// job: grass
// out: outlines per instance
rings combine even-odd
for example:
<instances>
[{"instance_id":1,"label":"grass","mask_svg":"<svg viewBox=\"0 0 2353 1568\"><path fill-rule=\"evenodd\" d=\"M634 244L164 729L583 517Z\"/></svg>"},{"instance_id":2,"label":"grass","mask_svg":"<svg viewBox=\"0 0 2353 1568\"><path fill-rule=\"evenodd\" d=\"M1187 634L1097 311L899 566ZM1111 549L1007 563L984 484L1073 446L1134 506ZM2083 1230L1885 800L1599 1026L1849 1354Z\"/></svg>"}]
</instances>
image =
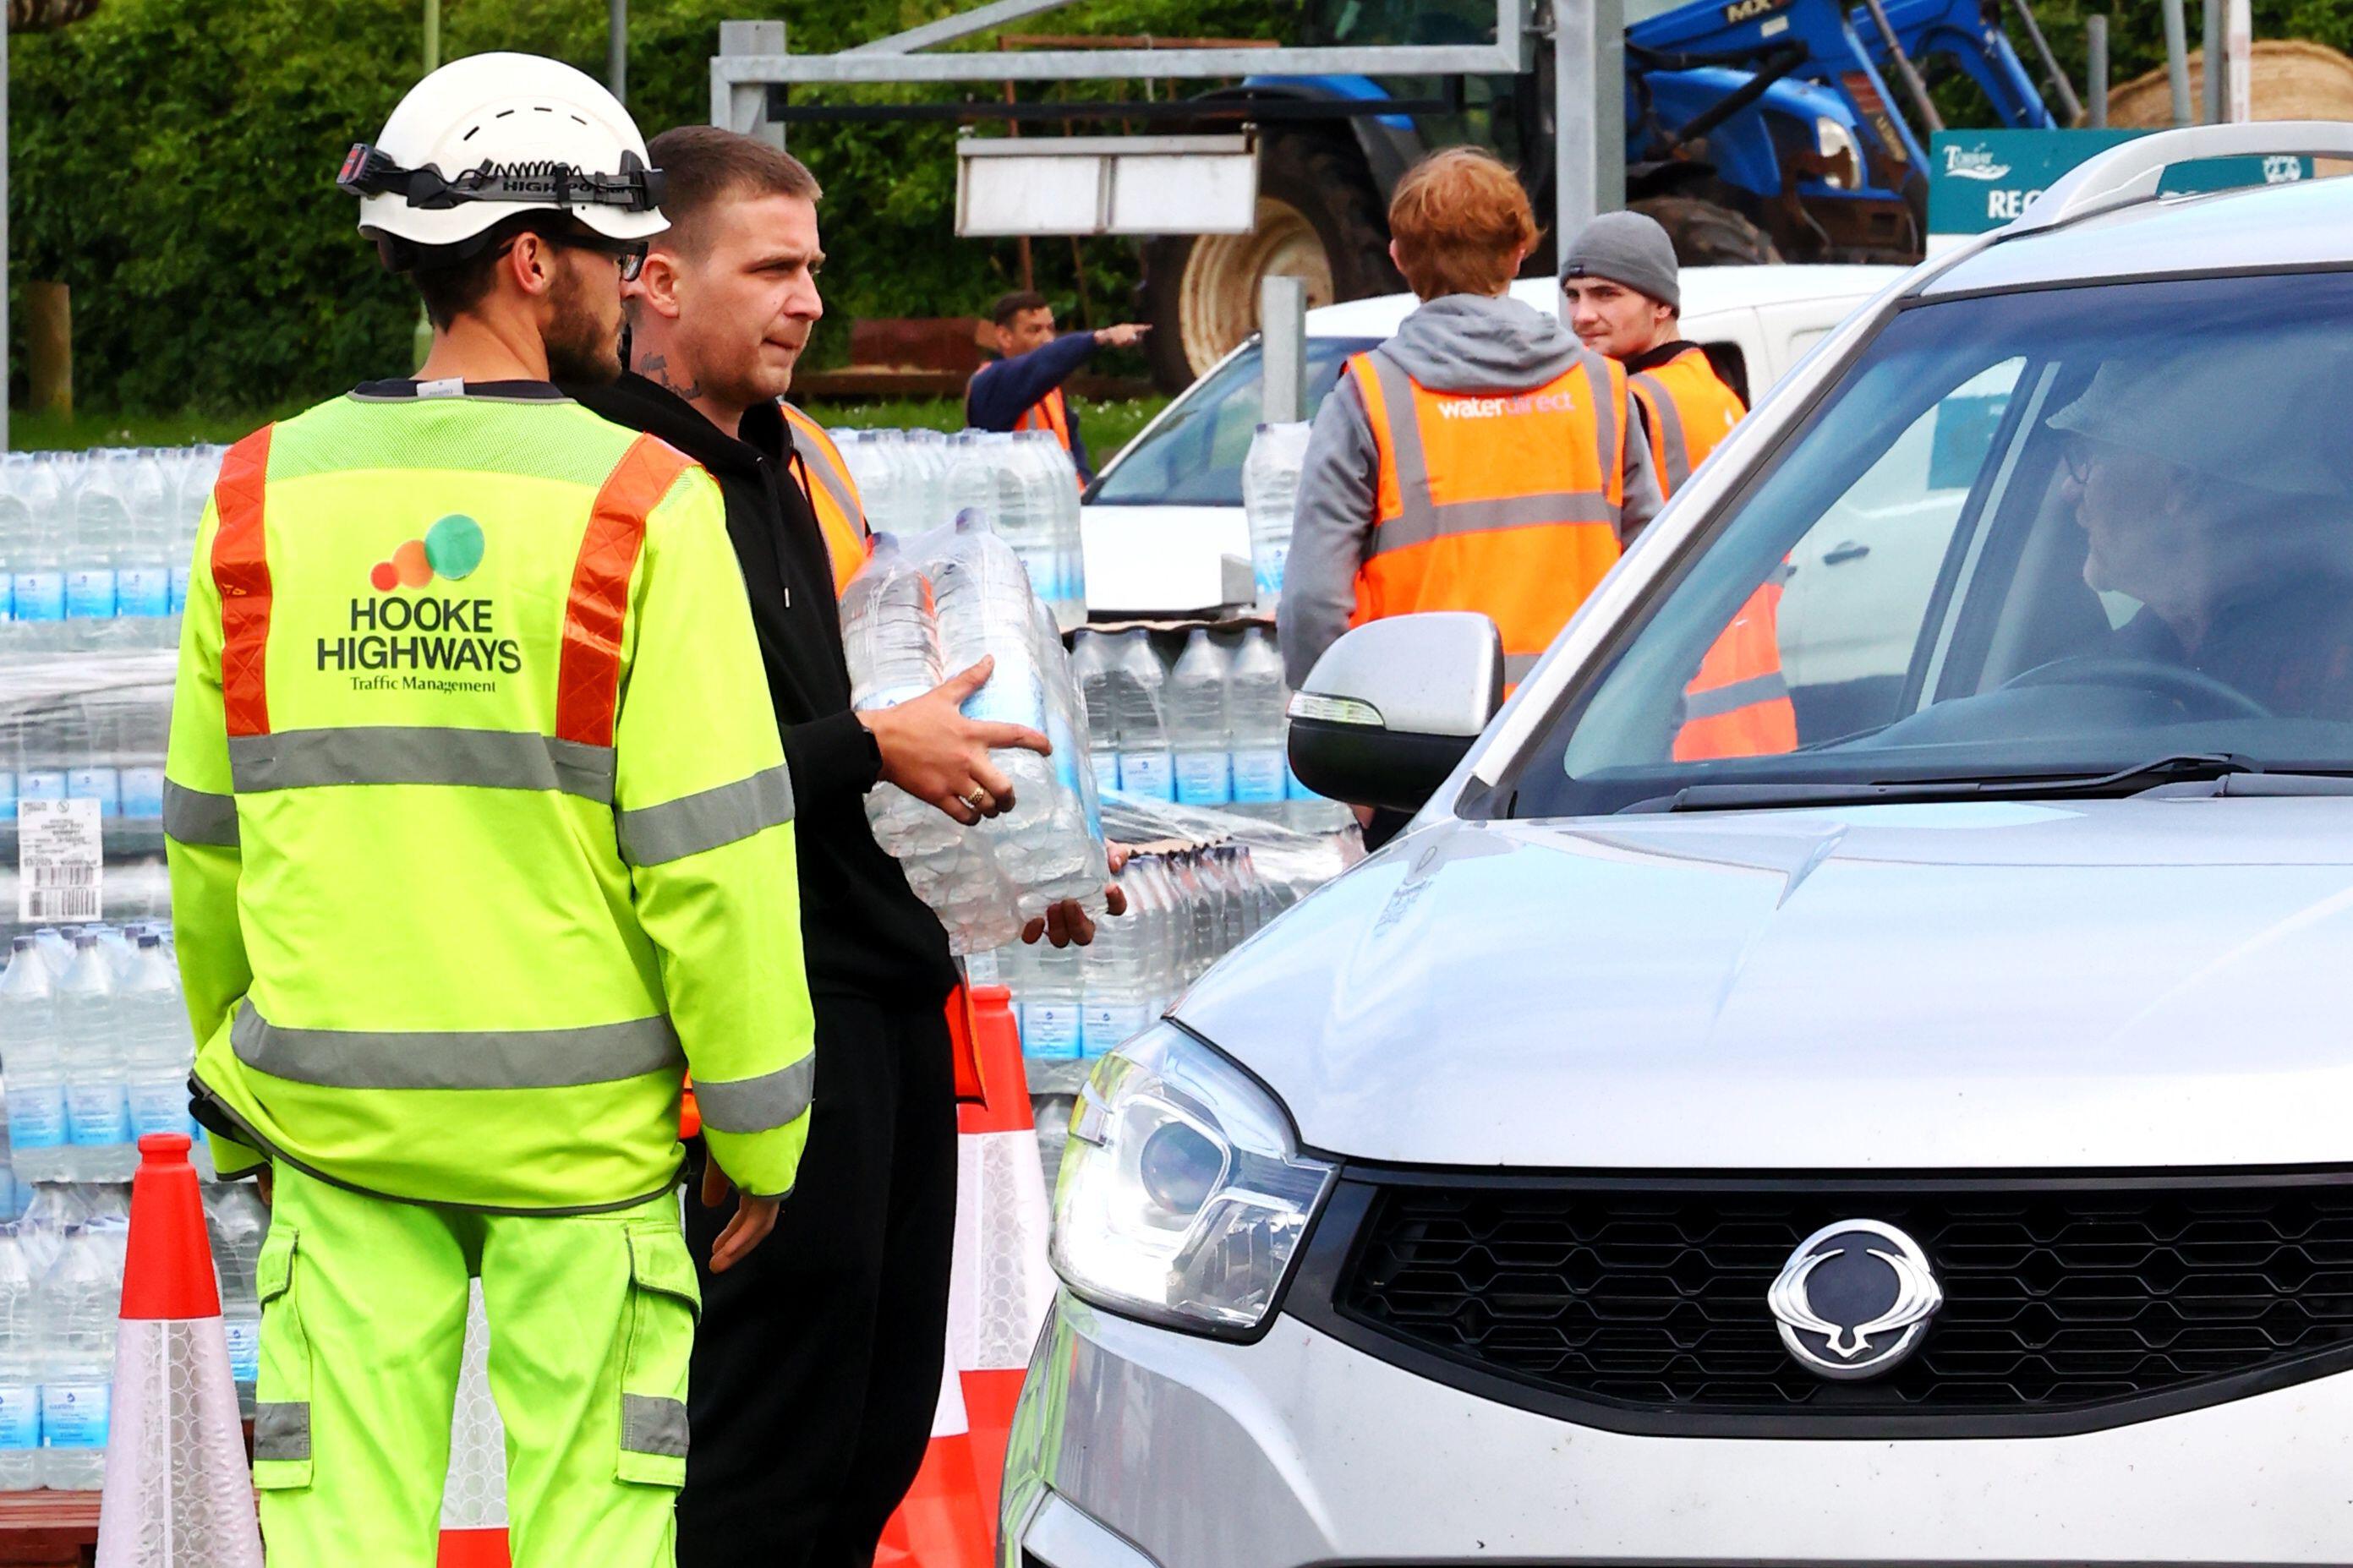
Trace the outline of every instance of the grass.
<instances>
[{"instance_id":1,"label":"grass","mask_svg":"<svg viewBox=\"0 0 2353 1568\"><path fill-rule=\"evenodd\" d=\"M139 416L82 411L68 420L47 412L16 411L10 417L10 445L20 450L62 450L105 447L171 446L231 442L292 408L256 413ZM964 424L961 399L940 398L857 402L812 402L808 412L828 425L930 428L954 432ZM1124 447L1168 402L1164 396L1104 403L1073 399L1090 450L1098 468Z\"/></svg>"}]
</instances>

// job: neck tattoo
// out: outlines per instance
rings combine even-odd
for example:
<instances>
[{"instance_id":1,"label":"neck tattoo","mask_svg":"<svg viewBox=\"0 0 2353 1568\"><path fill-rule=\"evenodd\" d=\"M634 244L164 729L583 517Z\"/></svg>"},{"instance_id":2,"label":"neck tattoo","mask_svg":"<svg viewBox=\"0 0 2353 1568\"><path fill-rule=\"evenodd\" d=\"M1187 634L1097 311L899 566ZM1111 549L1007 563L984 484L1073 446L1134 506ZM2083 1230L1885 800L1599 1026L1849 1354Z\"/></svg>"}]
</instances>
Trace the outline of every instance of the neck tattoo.
<instances>
[{"instance_id":1,"label":"neck tattoo","mask_svg":"<svg viewBox=\"0 0 2353 1568\"><path fill-rule=\"evenodd\" d=\"M641 375L670 391L682 399L691 402L700 397L702 392L699 381L683 381L672 374L664 355L648 355L635 367Z\"/></svg>"}]
</instances>

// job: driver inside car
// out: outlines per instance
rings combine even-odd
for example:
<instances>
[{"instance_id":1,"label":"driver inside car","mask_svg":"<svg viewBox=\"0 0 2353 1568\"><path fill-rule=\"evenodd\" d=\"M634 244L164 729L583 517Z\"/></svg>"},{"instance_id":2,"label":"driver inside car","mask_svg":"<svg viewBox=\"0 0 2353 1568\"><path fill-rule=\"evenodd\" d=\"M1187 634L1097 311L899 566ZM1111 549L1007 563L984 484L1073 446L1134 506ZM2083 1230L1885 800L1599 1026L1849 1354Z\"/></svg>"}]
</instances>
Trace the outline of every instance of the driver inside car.
<instances>
[{"instance_id":1,"label":"driver inside car","mask_svg":"<svg viewBox=\"0 0 2353 1568\"><path fill-rule=\"evenodd\" d=\"M2220 682L2279 715L2353 720L2353 494L2317 413L2327 403L2301 403L2302 418L2276 417L2295 402L2251 394L2264 379L2221 376L2211 353L2156 363L2110 363L2097 373L2084 395L2048 421L2063 436L2058 497L2087 536L2084 579L2094 591L2124 595L2140 605L2102 656L2184 668Z\"/></svg>"}]
</instances>

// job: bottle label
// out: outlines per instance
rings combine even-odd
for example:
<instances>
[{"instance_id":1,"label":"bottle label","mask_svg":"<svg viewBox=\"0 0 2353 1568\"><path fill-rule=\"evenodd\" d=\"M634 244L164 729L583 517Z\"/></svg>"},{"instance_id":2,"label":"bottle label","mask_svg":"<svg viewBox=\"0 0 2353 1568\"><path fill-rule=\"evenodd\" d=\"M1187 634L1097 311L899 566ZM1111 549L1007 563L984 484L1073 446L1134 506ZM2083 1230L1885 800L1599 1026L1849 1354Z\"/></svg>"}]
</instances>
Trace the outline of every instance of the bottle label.
<instances>
[{"instance_id":1,"label":"bottle label","mask_svg":"<svg viewBox=\"0 0 2353 1568\"><path fill-rule=\"evenodd\" d=\"M89 568L67 572L65 583L65 618L69 619L111 618L116 613L116 574L111 569Z\"/></svg>"},{"instance_id":2,"label":"bottle label","mask_svg":"<svg viewBox=\"0 0 2353 1568\"><path fill-rule=\"evenodd\" d=\"M7 1124L13 1150L58 1148L66 1142L67 1116L62 1086L34 1087L12 1082L7 1085Z\"/></svg>"},{"instance_id":3,"label":"bottle label","mask_svg":"<svg viewBox=\"0 0 2353 1568\"><path fill-rule=\"evenodd\" d=\"M259 1323L255 1320L234 1318L224 1321L233 1382L249 1385L257 1381L259 1352Z\"/></svg>"},{"instance_id":4,"label":"bottle label","mask_svg":"<svg viewBox=\"0 0 2353 1568\"><path fill-rule=\"evenodd\" d=\"M1221 805L1232 800L1232 787L1229 754L1221 752L1180 753L1176 758L1176 792L1178 802L1190 805Z\"/></svg>"},{"instance_id":5,"label":"bottle label","mask_svg":"<svg viewBox=\"0 0 2353 1568\"><path fill-rule=\"evenodd\" d=\"M1314 801L1323 798L1306 787L1286 761L1285 767L1286 787L1286 797L1290 799Z\"/></svg>"},{"instance_id":6,"label":"bottle label","mask_svg":"<svg viewBox=\"0 0 2353 1568\"><path fill-rule=\"evenodd\" d=\"M119 775L121 816L130 819L150 821L160 819L164 795L164 771L157 766L121 769Z\"/></svg>"},{"instance_id":7,"label":"bottle label","mask_svg":"<svg viewBox=\"0 0 2353 1568\"><path fill-rule=\"evenodd\" d=\"M1024 1008L1022 1047L1026 1055L1040 1059L1065 1059L1081 1055L1082 1024L1079 1007L1069 1001L1032 999Z\"/></svg>"},{"instance_id":8,"label":"bottle label","mask_svg":"<svg viewBox=\"0 0 2353 1568\"><path fill-rule=\"evenodd\" d=\"M170 613L170 570L163 566L125 569L118 573L116 585L117 615L129 617L163 617Z\"/></svg>"},{"instance_id":9,"label":"bottle label","mask_svg":"<svg viewBox=\"0 0 2353 1568\"><path fill-rule=\"evenodd\" d=\"M65 612L65 584L63 574L56 572L16 573L12 584L12 614L15 620L22 622L50 622L63 619Z\"/></svg>"},{"instance_id":10,"label":"bottle label","mask_svg":"<svg viewBox=\"0 0 2353 1568\"><path fill-rule=\"evenodd\" d=\"M41 1446L40 1389L35 1384L0 1384L0 1451L17 1451L34 1449Z\"/></svg>"},{"instance_id":11,"label":"bottle label","mask_svg":"<svg viewBox=\"0 0 2353 1568\"><path fill-rule=\"evenodd\" d=\"M1120 759L1116 752L1094 752L1091 757L1098 792L1120 788Z\"/></svg>"},{"instance_id":12,"label":"bottle label","mask_svg":"<svg viewBox=\"0 0 2353 1568\"><path fill-rule=\"evenodd\" d=\"M41 1388L40 1407L41 1444L43 1447L64 1449L102 1449L106 1447L111 1401L111 1385L102 1382L47 1383Z\"/></svg>"},{"instance_id":13,"label":"bottle label","mask_svg":"<svg viewBox=\"0 0 2353 1568\"><path fill-rule=\"evenodd\" d=\"M189 1113L189 1094L182 1077L167 1080L136 1083L128 1092L129 1115L134 1136L155 1132L174 1132L184 1131Z\"/></svg>"},{"instance_id":14,"label":"bottle label","mask_svg":"<svg viewBox=\"0 0 2353 1568\"><path fill-rule=\"evenodd\" d=\"M104 819L115 818L120 813L120 778L114 768L88 767L68 770L66 795L68 800L91 800L98 804L100 816Z\"/></svg>"},{"instance_id":15,"label":"bottle label","mask_svg":"<svg viewBox=\"0 0 2353 1568\"><path fill-rule=\"evenodd\" d=\"M1287 795L1287 763L1284 752L1279 749L1237 751L1233 756L1233 798L1237 803L1252 804L1282 801Z\"/></svg>"},{"instance_id":16,"label":"bottle label","mask_svg":"<svg viewBox=\"0 0 2353 1568\"><path fill-rule=\"evenodd\" d=\"M193 578L193 564L185 564L173 567L170 574L169 595L169 614L176 616L185 611Z\"/></svg>"},{"instance_id":17,"label":"bottle label","mask_svg":"<svg viewBox=\"0 0 2353 1568\"><path fill-rule=\"evenodd\" d=\"M0 821L15 821L17 816L17 775L11 770L0 769Z\"/></svg>"},{"instance_id":18,"label":"bottle label","mask_svg":"<svg viewBox=\"0 0 2353 1568\"><path fill-rule=\"evenodd\" d=\"M69 1142L77 1147L113 1146L131 1142L128 1100L122 1086L114 1084L68 1084L66 1100Z\"/></svg>"},{"instance_id":19,"label":"bottle label","mask_svg":"<svg viewBox=\"0 0 2353 1568\"><path fill-rule=\"evenodd\" d=\"M985 686L963 701L960 711L967 718L977 722L1009 723L1043 731L1042 693L1024 661L1001 658Z\"/></svg>"},{"instance_id":20,"label":"bottle label","mask_svg":"<svg viewBox=\"0 0 2353 1568\"><path fill-rule=\"evenodd\" d=\"M1254 552L1254 584L1259 601L1262 605L1280 600L1287 561L1288 540L1278 542L1261 542Z\"/></svg>"},{"instance_id":21,"label":"bottle label","mask_svg":"<svg viewBox=\"0 0 2353 1568\"><path fill-rule=\"evenodd\" d=\"M1122 1044L1145 1027L1148 1021L1148 1010L1140 1004L1090 1004L1085 1007L1082 1024L1082 1054L1090 1058L1102 1055Z\"/></svg>"},{"instance_id":22,"label":"bottle label","mask_svg":"<svg viewBox=\"0 0 2353 1568\"><path fill-rule=\"evenodd\" d=\"M1165 752L1124 752L1120 755L1118 764L1120 787L1124 793L1140 797L1171 802L1175 798L1169 755Z\"/></svg>"},{"instance_id":23,"label":"bottle label","mask_svg":"<svg viewBox=\"0 0 2353 1568\"><path fill-rule=\"evenodd\" d=\"M893 707L925 695L932 688L915 685L901 685L870 692L863 698L854 702L853 707L857 711L871 711Z\"/></svg>"},{"instance_id":24,"label":"bottle label","mask_svg":"<svg viewBox=\"0 0 2353 1568\"><path fill-rule=\"evenodd\" d=\"M18 795L20 801L62 801L66 799L66 776L63 770L26 770L17 775Z\"/></svg>"}]
</instances>

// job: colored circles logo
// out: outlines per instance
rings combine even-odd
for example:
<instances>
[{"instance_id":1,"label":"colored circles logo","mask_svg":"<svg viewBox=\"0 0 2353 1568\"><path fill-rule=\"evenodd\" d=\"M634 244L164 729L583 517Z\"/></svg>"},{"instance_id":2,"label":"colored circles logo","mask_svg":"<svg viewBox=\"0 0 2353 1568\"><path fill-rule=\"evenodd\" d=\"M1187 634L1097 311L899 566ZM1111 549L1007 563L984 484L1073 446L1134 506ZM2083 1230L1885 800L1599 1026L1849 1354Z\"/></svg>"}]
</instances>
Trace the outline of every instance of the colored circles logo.
<instances>
[{"instance_id":1,"label":"colored circles logo","mask_svg":"<svg viewBox=\"0 0 2353 1568\"><path fill-rule=\"evenodd\" d=\"M424 586L437 578L459 582L479 568L485 552L485 539L480 524L468 515L453 513L441 518L428 528L422 538L402 542L389 560L376 564L370 573L370 584L378 593Z\"/></svg>"}]
</instances>

